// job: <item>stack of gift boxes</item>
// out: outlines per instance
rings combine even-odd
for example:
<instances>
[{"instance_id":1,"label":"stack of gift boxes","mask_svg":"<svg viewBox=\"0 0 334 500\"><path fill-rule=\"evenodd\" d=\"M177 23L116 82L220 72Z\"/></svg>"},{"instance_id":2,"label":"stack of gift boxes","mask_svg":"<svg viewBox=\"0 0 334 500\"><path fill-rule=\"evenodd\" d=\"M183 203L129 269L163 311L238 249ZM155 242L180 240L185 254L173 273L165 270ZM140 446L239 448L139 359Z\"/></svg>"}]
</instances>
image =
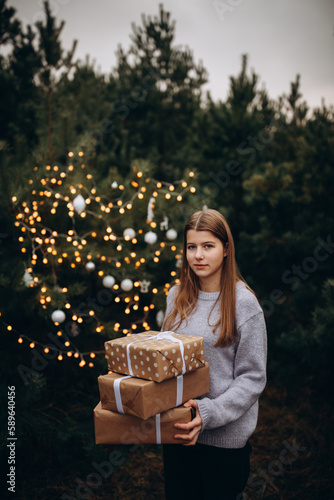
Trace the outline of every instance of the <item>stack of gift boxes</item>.
<instances>
[{"instance_id":1,"label":"stack of gift boxes","mask_svg":"<svg viewBox=\"0 0 334 500\"><path fill-rule=\"evenodd\" d=\"M97 444L172 443L181 442L174 438L176 431L173 424L177 422L184 423L188 422L194 417L193 409L182 406L187 400L201 396L209 392L209 365L205 362L203 337L178 334L171 332L154 332L150 331L105 342L105 349L109 373L98 378L100 401L94 410L95 438Z\"/></svg>"}]
</instances>

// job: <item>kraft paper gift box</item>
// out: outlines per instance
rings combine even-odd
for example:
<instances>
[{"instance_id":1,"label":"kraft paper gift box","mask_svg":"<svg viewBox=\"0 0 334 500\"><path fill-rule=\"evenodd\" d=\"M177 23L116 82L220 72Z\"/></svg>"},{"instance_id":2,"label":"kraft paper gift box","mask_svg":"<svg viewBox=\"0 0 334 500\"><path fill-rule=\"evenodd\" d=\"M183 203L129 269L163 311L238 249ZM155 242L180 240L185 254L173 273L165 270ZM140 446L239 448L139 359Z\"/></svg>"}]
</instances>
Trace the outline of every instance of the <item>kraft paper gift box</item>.
<instances>
[{"instance_id":1,"label":"kraft paper gift box","mask_svg":"<svg viewBox=\"0 0 334 500\"><path fill-rule=\"evenodd\" d=\"M173 423L186 423L192 420L194 413L193 408L178 407L167 411L145 420L133 416L102 409L101 402L94 408L95 444L142 444L146 443L155 444L171 444L180 443L181 439L175 439L174 435L178 433L187 433L187 431L175 428Z\"/></svg>"},{"instance_id":2,"label":"kraft paper gift box","mask_svg":"<svg viewBox=\"0 0 334 500\"><path fill-rule=\"evenodd\" d=\"M148 332L136 334L108 341L104 343L108 367L111 371L158 382L184 374L195 370L203 366L205 362L203 337L180 334L172 332L160 332L148 331Z\"/></svg>"},{"instance_id":3,"label":"kraft paper gift box","mask_svg":"<svg viewBox=\"0 0 334 500\"><path fill-rule=\"evenodd\" d=\"M201 396L209 392L209 366L206 362L204 366L191 372L164 381L160 383L134 377L123 376L117 373L112 373L98 377L98 381L101 404L103 409L131 415L145 419L180 405L190 399Z\"/></svg>"}]
</instances>

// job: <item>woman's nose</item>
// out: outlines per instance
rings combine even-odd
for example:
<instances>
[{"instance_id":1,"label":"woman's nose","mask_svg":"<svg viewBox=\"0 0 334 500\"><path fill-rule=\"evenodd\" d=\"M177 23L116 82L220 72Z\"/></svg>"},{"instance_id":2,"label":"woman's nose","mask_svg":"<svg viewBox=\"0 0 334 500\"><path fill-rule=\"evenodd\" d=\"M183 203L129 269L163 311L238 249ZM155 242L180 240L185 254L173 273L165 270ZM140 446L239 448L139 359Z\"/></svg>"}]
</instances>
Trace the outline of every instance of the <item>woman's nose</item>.
<instances>
[{"instance_id":1,"label":"woman's nose","mask_svg":"<svg viewBox=\"0 0 334 500\"><path fill-rule=\"evenodd\" d=\"M198 248L196 251L195 256L196 259L202 259L203 257L202 249Z\"/></svg>"}]
</instances>

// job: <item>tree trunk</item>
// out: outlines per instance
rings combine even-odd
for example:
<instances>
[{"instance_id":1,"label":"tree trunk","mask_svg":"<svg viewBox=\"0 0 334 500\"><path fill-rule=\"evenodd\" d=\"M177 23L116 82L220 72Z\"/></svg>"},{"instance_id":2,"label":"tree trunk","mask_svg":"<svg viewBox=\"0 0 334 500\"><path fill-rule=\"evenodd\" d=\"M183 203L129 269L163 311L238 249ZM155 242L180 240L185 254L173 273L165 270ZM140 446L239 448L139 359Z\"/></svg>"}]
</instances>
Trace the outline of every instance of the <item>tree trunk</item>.
<instances>
[{"instance_id":1,"label":"tree trunk","mask_svg":"<svg viewBox=\"0 0 334 500\"><path fill-rule=\"evenodd\" d=\"M48 141L49 161L51 165L53 160L52 139L52 89L51 84L48 88Z\"/></svg>"}]
</instances>

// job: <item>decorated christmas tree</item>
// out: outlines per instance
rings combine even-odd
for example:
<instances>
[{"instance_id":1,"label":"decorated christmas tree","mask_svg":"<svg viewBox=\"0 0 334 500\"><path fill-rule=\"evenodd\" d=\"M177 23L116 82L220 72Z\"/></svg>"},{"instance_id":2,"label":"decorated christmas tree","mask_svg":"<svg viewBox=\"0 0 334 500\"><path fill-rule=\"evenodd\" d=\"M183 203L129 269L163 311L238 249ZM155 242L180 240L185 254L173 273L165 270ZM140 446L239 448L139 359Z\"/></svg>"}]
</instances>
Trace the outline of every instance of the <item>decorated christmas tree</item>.
<instances>
[{"instance_id":1,"label":"decorated christmas tree","mask_svg":"<svg viewBox=\"0 0 334 500\"><path fill-rule=\"evenodd\" d=\"M98 179L86 164L84 151L69 152L67 164L36 165L26 191L19 194L12 193L12 204L16 215L15 224L24 263L23 276L17 291L24 294L28 288L25 331L20 331L7 321L7 329L17 336L18 344L28 344L35 352L35 368L43 364L41 358L62 360L73 357L82 366L94 366L94 359L99 354L103 357L103 344L105 340L146 330L161 328L166 296L172 284L178 281L178 269L181 263L182 226L189 213L196 206L194 172L186 171L185 178L172 183L151 178L152 166L143 160L134 163L127 178L121 178L115 168L110 168L108 177ZM31 369L23 365L18 368L24 379L31 374Z\"/></svg>"}]
</instances>

